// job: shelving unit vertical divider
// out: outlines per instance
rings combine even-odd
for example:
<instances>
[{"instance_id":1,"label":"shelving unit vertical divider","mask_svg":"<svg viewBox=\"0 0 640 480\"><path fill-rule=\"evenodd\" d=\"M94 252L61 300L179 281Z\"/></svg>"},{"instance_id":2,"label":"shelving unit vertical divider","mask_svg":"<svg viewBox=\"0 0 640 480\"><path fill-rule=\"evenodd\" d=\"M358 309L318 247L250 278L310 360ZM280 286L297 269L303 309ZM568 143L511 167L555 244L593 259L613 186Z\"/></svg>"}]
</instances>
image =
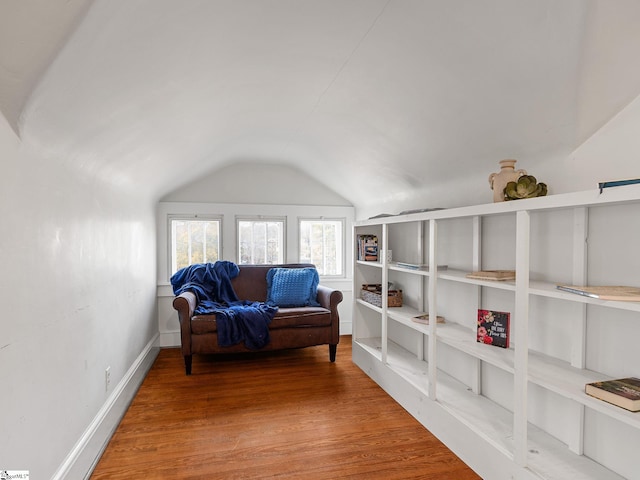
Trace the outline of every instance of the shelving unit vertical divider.
<instances>
[{"instance_id":1,"label":"shelving unit vertical divider","mask_svg":"<svg viewBox=\"0 0 640 480\"><path fill-rule=\"evenodd\" d=\"M432 320L429 322L428 355L428 372L429 384L428 393L430 398L434 400L437 398L437 350L437 303L436 299L437 289L437 274L432 274L429 279L428 286L428 296L429 318ZM428 263L430 272L437 272L437 221L434 219L429 219L429 261Z\"/></svg>"},{"instance_id":2,"label":"shelving unit vertical divider","mask_svg":"<svg viewBox=\"0 0 640 480\"><path fill-rule=\"evenodd\" d=\"M587 207L575 207L573 214L573 264L572 281L574 285L587 285L588 225L588 219L589 211ZM571 352L571 363L573 367L584 369L586 364L586 303L579 304L581 314L575 320L574 330L575 334Z\"/></svg>"},{"instance_id":3,"label":"shelving unit vertical divider","mask_svg":"<svg viewBox=\"0 0 640 480\"><path fill-rule=\"evenodd\" d=\"M424 244L425 238L425 221L420 221L420 226L418 230L418 245L419 263L424 264L425 262ZM426 311L428 307L425 301L424 291L425 285L424 286L425 276L420 276L420 286L418 302L421 311ZM424 349L424 335L422 334L417 335L417 355L418 359L423 361L426 360Z\"/></svg>"},{"instance_id":4,"label":"shelving unit vertical divider","mask_svg":"<svg viewBox=\"0 0 640 480\"><path fill-rule=\"evenodd\" d=\"M523 467L527 467L528 437L527 425L528 375L528 343L529 297L530 238L530 211L522 210L516 213L516 284L515 301L515 324L514 383L513 427L514 437L514 459L517 465Z\"/></svg>"},{"instance_id":5,"label":"shelving unit vertical divider","mask_svg":"<svg viewBox=\"0 0 640 480\"><path fill-rule=\"evenodd\" d=\"M382 292L381 305L382 309L381 322L381 360L383 364L388 364L388 319L387 315L388 311L388 261L386 252L389 248L388 224L384 223L382 226L382 241L378 248L378 257L382 264Z\"/></svg>"},{"instance_id":6,"label":"shelving unit vertical divider","mask_svg":"<svg viewBox=\"0 0 640 480\"><path fill-rule=\"evenodd\" d=\"M577 285L588 285L587 271L588 253L588 231L589 209L585 207L575 207L573 211L573 237L572 284ZM574 307L577 311L573 321L571 355L571 366L582 369L586 368L586 338L587 304L578 302ZM571 423L570 434L568 438L568 448L573 452L579 455L584 454L584 430L585 408L583 404L576 403L571 410Z\"/></svg>"},{"instance_id":7,"label":"shelving unit vertical divider","mask_svg":"<svg viewBox=\"0 0 640 480\"><path fill-rule=\"evenodd\" d=\"M482 261L481 257L482 251L482 217L477 215L472 218L473 229L472 242L472 271L478 271L482 270ZM478 358L474 358L474 366L473 383L471 386L473 392L478 395L482 393L482 361ZM475 312L481 307L482 287L477 284L474 288L476 293L475 298Z\"/></svg>"}]
</instances>

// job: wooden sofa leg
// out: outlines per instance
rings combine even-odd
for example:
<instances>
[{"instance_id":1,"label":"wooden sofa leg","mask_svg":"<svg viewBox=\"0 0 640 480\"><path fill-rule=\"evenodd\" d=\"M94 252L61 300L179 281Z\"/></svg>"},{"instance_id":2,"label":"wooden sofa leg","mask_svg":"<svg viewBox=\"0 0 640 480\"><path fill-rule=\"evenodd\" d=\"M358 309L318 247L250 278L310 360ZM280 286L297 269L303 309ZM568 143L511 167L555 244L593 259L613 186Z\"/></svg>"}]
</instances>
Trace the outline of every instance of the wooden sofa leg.
<instances>
[{"instance_id":1,"label":"wooden sofa leg","mask_svg":"<svg viewBox=\"0 0 640 480\"><path fill-rule=\"evenodd\" d=\"M191 375L192 367L192 355L185 355L184 358L186 371L186 375Z\"/></svg>"},{"instance_id":2,"label":"wooden sofa leg","mask_svg":"<svg viewBox=\"0 0 640 480\"><path fill-rule=\"evenodd\" d=\"M330 362L335 362L337 349L337 345L335 344L330 344L329 347Z\"/></svg>"}]
</instances>

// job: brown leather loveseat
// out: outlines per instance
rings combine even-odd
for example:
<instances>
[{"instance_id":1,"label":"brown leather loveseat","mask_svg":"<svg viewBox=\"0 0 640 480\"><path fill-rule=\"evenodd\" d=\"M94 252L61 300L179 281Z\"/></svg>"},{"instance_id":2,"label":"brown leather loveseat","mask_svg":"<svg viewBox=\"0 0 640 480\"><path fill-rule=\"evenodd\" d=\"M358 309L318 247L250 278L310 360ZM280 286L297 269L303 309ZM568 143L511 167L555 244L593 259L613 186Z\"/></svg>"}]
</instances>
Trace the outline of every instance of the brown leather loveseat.
<instances>
[{"instance_id":1,"label":"brown leather loveseat","mask_svg":"<svg viewBox=\"0 0 640 480\"><path fill-rule=\"evenodd\" d=\"M270 341L259 350L273 350L297 348L325 344L329 344L329 358L331 362L335 361L337 346L339 342L339 324L338 305L343 299L342 292L318 284L316 295L319 306L279 307L268 327ZM178 311L181 333L181 347L185 362L186 374L191 375L192 354L232 353L252 351L242 343L230 346L219 346L216 314L193 315L197 305L197 297L192 291L185 291L174 298L173 307ZM238 299L260 302L267 301L267 274L271 268L316 268L309 264L284 264L280 265L239 265L239 274L230 281Z\"/></svg>"}]
</instances>

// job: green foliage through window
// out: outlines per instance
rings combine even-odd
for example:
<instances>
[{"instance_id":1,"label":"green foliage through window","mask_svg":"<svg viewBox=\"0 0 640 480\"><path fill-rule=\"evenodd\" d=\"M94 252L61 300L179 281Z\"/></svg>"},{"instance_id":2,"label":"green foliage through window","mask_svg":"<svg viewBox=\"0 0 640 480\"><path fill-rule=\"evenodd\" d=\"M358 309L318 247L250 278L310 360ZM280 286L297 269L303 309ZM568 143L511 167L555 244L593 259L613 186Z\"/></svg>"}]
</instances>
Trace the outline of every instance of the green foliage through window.
<instances>
[{"instance_id":1,"label":"green foliage through window","mask_svg":"<svg viewBox=\"0 0 640 480\"><path fill-rule=\"evenodd\" d=\"M343 275L343 221L339 220L300 220L299 227L300 261L304 263L310 263L315 264L319 274L327 276L336 275Z\"/></svg>"},{"instance_id":2,"label":"green foliage through window","mask_svg":"<svg viewBox=\"0 0 640 480\"><path fill-rule=\"evenodd\" d=\"M171 219L171 237L172 273L192 264L211 262L217 261L220 257L220 220L205 220Z\"/></svg>"}]
</instances>

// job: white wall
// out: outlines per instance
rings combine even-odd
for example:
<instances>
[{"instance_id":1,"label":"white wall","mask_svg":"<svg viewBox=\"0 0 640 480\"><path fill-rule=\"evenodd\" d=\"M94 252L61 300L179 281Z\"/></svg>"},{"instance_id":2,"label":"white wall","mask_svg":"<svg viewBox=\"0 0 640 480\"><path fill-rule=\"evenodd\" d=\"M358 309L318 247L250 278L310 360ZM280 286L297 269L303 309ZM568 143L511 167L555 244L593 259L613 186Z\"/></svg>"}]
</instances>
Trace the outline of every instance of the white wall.
<instances>
[{"instance_id":1,"label":"white wall","mask_svg":"<svg viewBox=\"0 0 640 480\"><path fill-rule=\"evenodd\" d=\"M111 396L135 361L157 334L155 315L155 206L131 192L113 188L79 172L65 159L34 154L20 142L4 118L0 114L0 156L2 167L0 178L0 209L2 213L0 301L4 308L0 321L0 455L0 469L30 470L31 478L43 479L52 478ZM111 367L111 386L106 390L105 369Z\"/></svg>"},{"instance_id":2,"label":"white wall","mask_svg":"<svg viewBox=\"0 0 640 480\"><path fill-rule=\"evenodd\" d=\"M161 201L172 202L204 202L264 204L297 205L351 206L350 202L306 174L294 168L280 164L237 162L204 175L189 183L180 187L164 196Z\"/></svg>"}]
</instances>

